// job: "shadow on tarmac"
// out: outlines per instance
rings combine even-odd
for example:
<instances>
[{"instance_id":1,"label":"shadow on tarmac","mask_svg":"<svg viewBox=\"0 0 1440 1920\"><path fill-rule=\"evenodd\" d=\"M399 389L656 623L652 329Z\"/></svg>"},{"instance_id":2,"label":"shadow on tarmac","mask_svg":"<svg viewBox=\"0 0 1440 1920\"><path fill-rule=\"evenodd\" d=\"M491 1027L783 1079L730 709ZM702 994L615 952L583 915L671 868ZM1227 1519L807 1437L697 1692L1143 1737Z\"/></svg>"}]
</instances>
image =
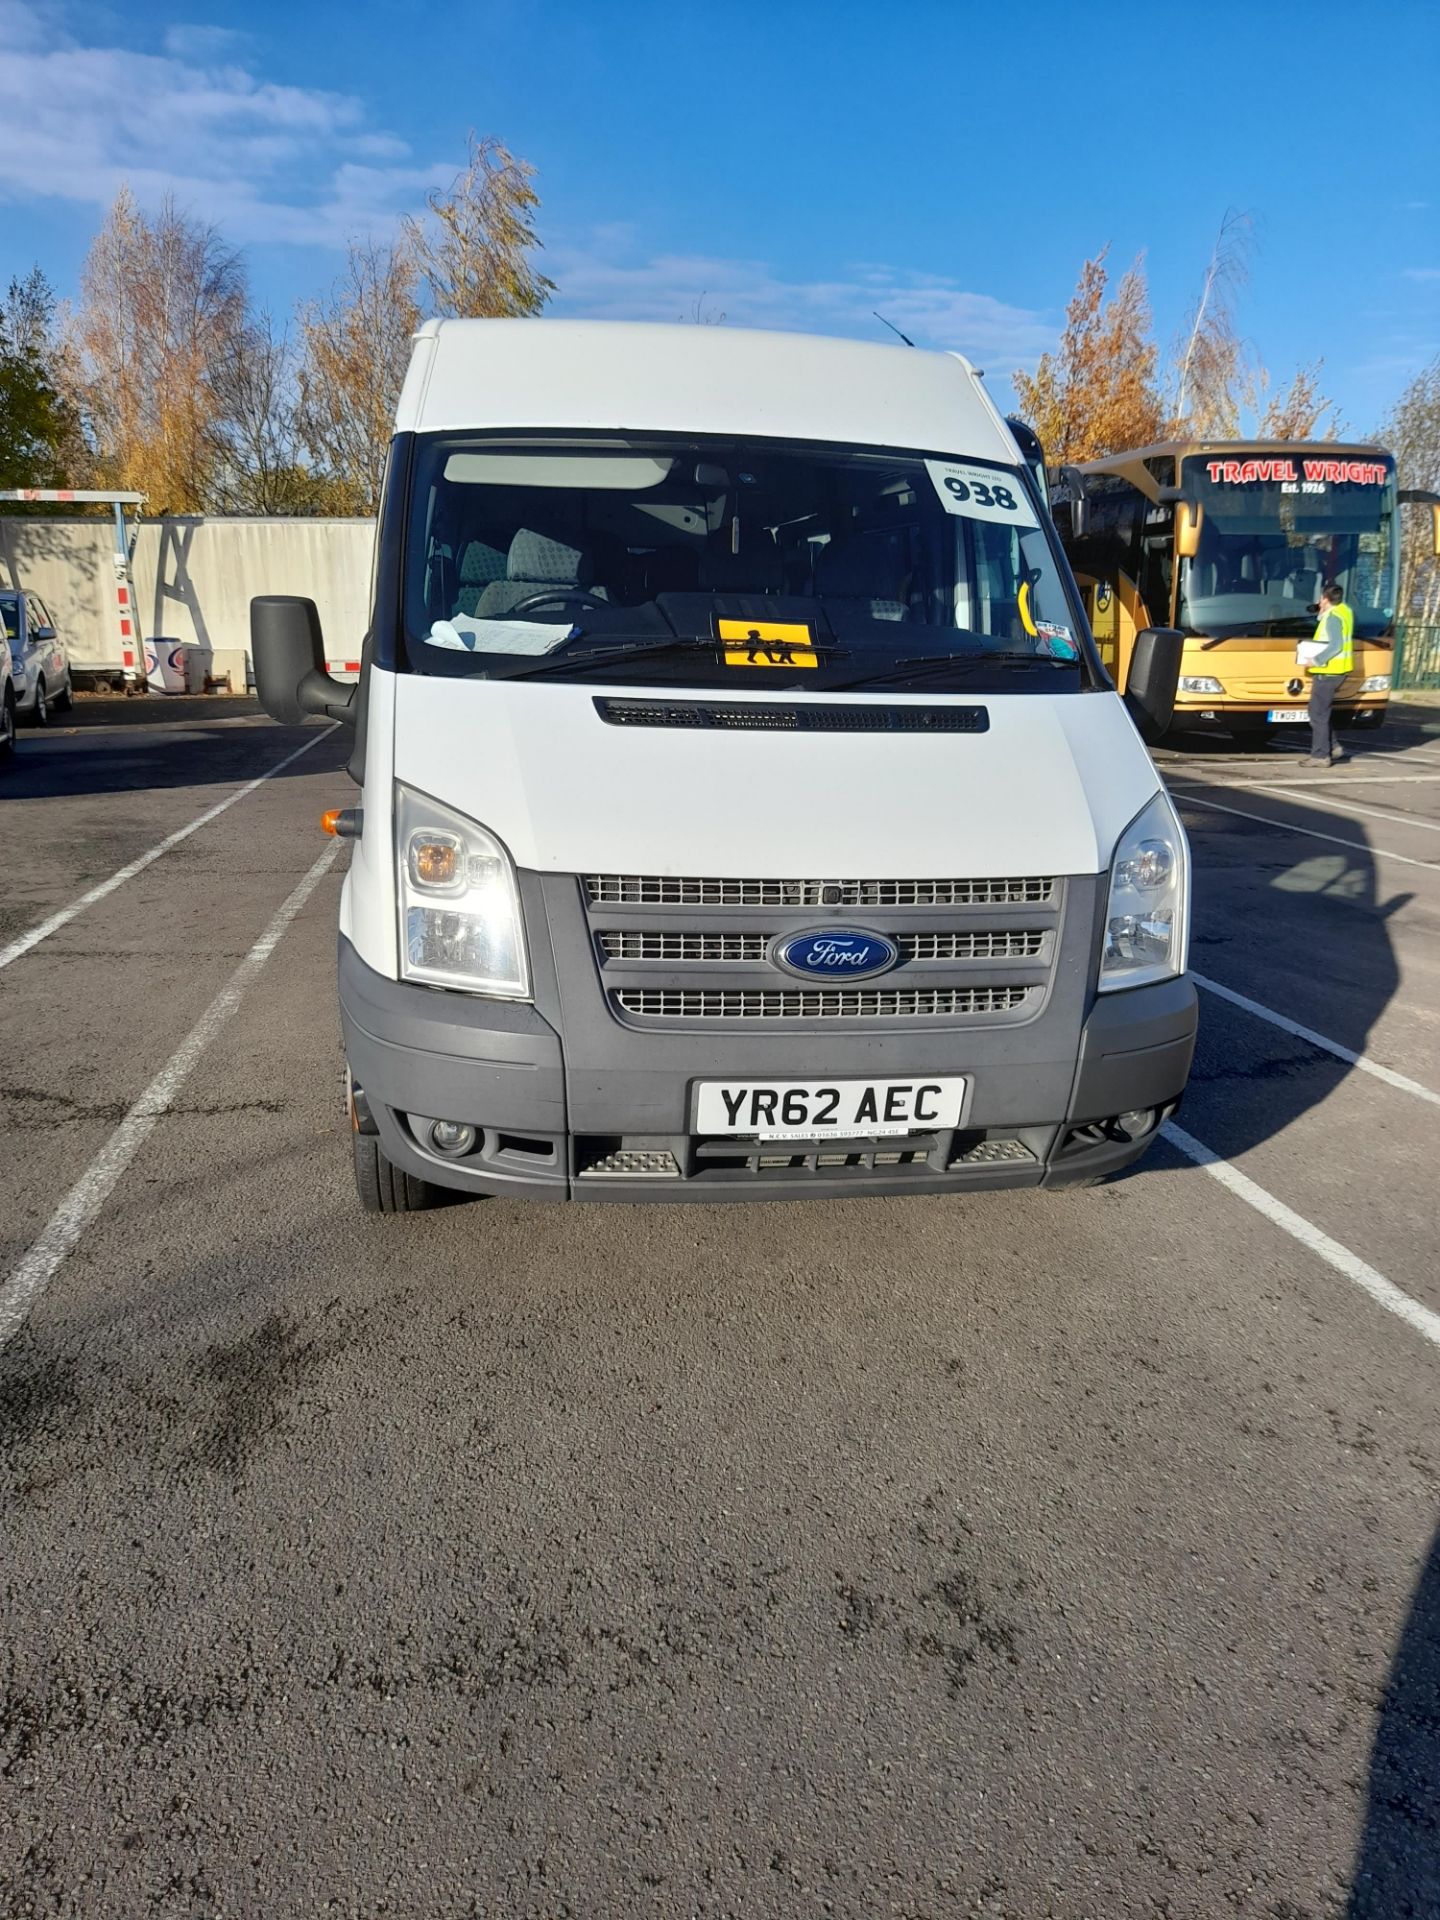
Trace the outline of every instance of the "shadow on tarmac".
<instances>
[{"instance_id":1,"label":"shadow on tarmac","mask_svg":"<svg viewBox=\"0 0 1440 1920\"><path fill-rule=\"evenodd\" d=\"M1380 877L1366 830L1349 817L1340 823L1300 798L1266 794L1267 811L1324 832L1337 825L1350 846L1303 838L1223 813L1190 813L1195 862L1191 964L1194 971L1359 1054L1401 982L1388 922L1414 898L1407 888L1391 892ZM1349 1063L1201 988L1197 1054L1178 1122L1227 1159L1257 1147L1324 1102L1354 1070ZM1187 796L1180 790L1174 794L1183 815Z\"/></svg>"},{"instance_id":2,"label":"shadow on tarmac","mask_svg":"<svg viewBox=\"0 0 1440 1920\"><path fill-rule=\"evenodd\" d=\"M1417 1585L1384 1692L1370 1764L1367 1808L1345 1920L1434 1920L1440 1913L1440 1536L1438 1532Z\"/></svg>"},{"instance_id":3,"label":"shadow on tarmac","mask_svg":"<svg viewBox=\"0 0 1440 1920\"><path fill-rule=\"evenodd\" d=\"M127 711L116 726L56 726L46 731L22 729L12 765L0 772L0 805L9 800L129 793L242 782L282 760L318 728L281 728L271 725L216 725L213 718L178 714L160 725L130 722ZM312 773L325 764L323 748L302 757L279 777ZM240 719L251 703L234 702Z\"/></svg>"}]
</instances>

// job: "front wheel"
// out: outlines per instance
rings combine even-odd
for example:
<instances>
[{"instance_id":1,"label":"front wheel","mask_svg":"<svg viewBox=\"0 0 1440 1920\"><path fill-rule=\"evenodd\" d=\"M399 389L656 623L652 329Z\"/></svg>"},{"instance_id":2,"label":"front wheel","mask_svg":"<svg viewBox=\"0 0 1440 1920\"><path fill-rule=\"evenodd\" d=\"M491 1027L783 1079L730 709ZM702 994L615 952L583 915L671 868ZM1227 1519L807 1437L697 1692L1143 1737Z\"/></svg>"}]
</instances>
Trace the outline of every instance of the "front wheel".
<instances>
[{"instance_id":1,"label":"front wheel","mask_svg":"<svg viewBox=\"0 0 1440 1920\"><path fill-rule=\"evenodd\" d=\"M40 729L49 725L50 711L46 687L43 677L37 680L35 701L32 717L34 725Z\"/></svg>"},{"instance_id":2,"label":"front wheel","mask_svg":"<svg viewBox=\"0 0 1440 1920\"><path fill-rule=\"evenodd\" d=\"M377 1136L356 1131L352 1133L354 1174L357 1193L362 1209L371 1214L398 1214L424 1210L438 1205L439 1195L435 1186L398 1168L382 1153Z\"/></svg>"},{"instance_id":3,"label":"front wheel","mask_svg":"<svg viewBox=\"0 0 1440 1920\"><path fill-rule=\"evenodd\" d=\"M66 713L73 711L74 699L73 681L67 672L64 689L62 693L57 696L54 703L56 710Z\"/></svg>"},{"instance_id":4,"label":"front wheel","mask_svg":"<svg viewBox=\"0 0 1440 1920\"><path fill-rule=\"evenodd\" d=\"M0 707L0 764L8 765L14 760L16 741L16 709L13 689L6 687Z\"/></svg>"}]
</instances>

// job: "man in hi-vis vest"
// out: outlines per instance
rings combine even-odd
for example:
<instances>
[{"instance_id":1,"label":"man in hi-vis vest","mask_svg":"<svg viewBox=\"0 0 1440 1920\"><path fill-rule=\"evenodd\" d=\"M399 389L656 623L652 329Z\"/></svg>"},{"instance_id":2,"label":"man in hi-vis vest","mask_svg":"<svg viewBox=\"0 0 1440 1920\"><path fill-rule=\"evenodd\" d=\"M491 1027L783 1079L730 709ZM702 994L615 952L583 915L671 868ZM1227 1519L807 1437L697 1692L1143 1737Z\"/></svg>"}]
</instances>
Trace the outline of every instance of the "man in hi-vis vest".
<instances>
[{"instance_id":1,"label":"man in hi-vis vest","mask_svg":"<svg viewBox=\"0 0 1440 1920\"><path fill-rule=\"evenodd\" d=\"M1312 641L1303 648L1310 684L1308 711L1312 731L1311 752L1301 765L1327 765L1348 757L1336 751L1332 722L1332 712L1336 696L1354 665L1353 632L1355 619L1338 583L1327 582L1321 592L1319 621Z\"/></svg>"}]
</instances>

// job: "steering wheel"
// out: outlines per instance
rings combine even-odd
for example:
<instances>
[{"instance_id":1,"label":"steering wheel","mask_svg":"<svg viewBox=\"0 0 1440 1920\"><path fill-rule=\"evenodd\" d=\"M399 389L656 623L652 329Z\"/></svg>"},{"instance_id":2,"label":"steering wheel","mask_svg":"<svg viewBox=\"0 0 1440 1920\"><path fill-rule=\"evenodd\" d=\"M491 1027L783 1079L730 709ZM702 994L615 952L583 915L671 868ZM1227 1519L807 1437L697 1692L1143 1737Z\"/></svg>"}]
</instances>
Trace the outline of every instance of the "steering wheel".
<instances>
[{"instance_id":1,"label":"steering wheel","mask_svg":"<svg viewBox=\"0 0 1440 1920\"><path fill-rule=\"evenodd\" d=\"M540 590L527 596L508 610L506 618L523 614L548 604L564 605L572 604L583 610L611 610L612 603L586 590L561 587Z\"/></svg>"}]
</instances>

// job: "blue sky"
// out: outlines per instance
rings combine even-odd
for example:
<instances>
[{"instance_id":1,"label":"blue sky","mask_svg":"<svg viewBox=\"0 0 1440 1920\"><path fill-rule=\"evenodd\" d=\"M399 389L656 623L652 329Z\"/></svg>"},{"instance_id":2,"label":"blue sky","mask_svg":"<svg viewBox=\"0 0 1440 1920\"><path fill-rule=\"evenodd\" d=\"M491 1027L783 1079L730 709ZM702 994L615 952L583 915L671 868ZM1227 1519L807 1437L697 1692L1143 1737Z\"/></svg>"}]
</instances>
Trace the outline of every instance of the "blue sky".
<instances>
[{"instance_id":1,"label":"blue sky","mask_svg":"<svg viewBox=\"0 0 1440 1920\"><path fill-rule=\"evenodd\" d=\"M90 235L122 179L146 202L168 190L244 247L258 295L278 313L335 278L347 234L386 233L462 160L467 129L496 133L537 168L546 269L560 286L555 312L673 320L703 297L732 324L771 324L880 338L874 306L923 344L969 352L1008 401L1007 374L1053 343L1082 259L1107 243L1118 266L1144 250L1160 338L1178 326L1227 208L1253 216L1256 248L1240 326L1278 378L1323 355L1325 383L1355 433L1371 429L1410 374L1440 351L1440 47L1433 4L1213 3L1199 10L1127 3L971 5L971 0L720 0L709 6L647 0L250 0L250 4L0 0L6 110L0 128L0 275L41 263L62 294L72 292Z\"/></svg>"}]
</instances>

